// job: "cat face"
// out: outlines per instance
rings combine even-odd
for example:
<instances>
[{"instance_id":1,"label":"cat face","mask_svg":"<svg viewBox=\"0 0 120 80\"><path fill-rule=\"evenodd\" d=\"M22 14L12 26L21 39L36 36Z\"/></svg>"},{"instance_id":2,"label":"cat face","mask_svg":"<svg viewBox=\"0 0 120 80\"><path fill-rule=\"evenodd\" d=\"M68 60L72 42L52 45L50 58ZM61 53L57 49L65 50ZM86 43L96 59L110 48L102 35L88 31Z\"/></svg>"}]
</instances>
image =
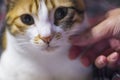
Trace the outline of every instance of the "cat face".
<instances>
[{"instance_id":1,"label":"cat face","mask_svg":"<svg viewBox=\"0 0 120 80\"><path fill-rule=\"evenodd\" d=\"M80 26L83 20L84 16L84 10L85 8L82 0L8 0L8 10L6 18L7 22L7 28L10 33L18 43L19 44L20 42L22 46L28 45L36 46L43 49L44 48L56 47L65 46L66 43L68 43L69 36L78 33L76 32L83 28Z\"/></svg>"}]
</instances>

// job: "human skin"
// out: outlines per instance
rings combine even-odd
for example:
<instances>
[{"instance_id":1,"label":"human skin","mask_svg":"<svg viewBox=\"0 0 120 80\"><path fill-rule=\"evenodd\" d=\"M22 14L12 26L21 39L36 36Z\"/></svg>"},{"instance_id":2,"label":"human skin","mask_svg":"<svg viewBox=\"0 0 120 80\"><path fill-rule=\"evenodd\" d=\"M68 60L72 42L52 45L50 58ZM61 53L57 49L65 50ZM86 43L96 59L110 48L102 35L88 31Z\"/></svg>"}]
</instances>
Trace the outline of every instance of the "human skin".
<instances>
[{"instance_id":1,"label":"human skin","mask_svg":"<svg viewBox=\"0 0 120 80\"><path fill-rule=\"evenodd\" d=\"M92 63L96 63L95 64L98 68L102 68L106 66L111 67L109 68L120 67L120 52L119 54L120 50L120 8L115 8L117 9L114 9L110 11L106 14L105 19L97 25L88 30L87 30L83 33L79 35L71 36L70 39L72 44L74 45L70 50L69 58L72 60L76 59L79 55L81 55L80 58L81 62L86 66L88 66ZM80 54L84 51L85 51L84 54Z\"/></svg>"}]
</instances>

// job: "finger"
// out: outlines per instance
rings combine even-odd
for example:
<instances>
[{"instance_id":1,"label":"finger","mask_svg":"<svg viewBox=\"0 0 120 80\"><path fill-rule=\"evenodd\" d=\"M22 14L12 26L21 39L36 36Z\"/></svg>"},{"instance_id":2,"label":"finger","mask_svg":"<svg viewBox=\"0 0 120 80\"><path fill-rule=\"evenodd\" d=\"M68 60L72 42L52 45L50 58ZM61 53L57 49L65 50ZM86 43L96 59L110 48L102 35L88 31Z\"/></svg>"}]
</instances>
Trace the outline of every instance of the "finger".
<instances>
[{"instance_id":1,"label":"finger","mask_svg":"<svg viewBox=\"0 0 120 80\"><path fill-rule=\"evenodd\" d=\"M97 68L102 68L106 66L108 62L107 63L107 58L103 55L99 56L95 61L95 64Z\"/></svg>"},{"instance_id":2,"label":"finger","mask_svg":"<svg viewBox=\"0 0 120 80\"><path fill-rule=\"evenodd\" d=\"M115 52L115 50L111 48L108 48L110 49L106 49L102 54L105 56L109 56L111 53Z\"/></svg>"},{"instance_id":3,"label":"finger","mask_svg":"<svg viewBox=\"0 0 120 80\"><path fill-rule=\"evenodd\" d=\"M109 12L105 15L109 17L110 16L115 16L116 14L116 16L120 14L120 8L115 8L117 9L113 9L109 11L107 11Z\"/></svg>"},{"instance_id":4,"label":"finger","mask_svg":"<svg viewBox=\"0 0 120 80\"><path fill-rule=\"evenodd\" d=\"M91 65L94 61L98 55L98 53L97 55L95 49L90 49L90 51L87 51L86 54L80 57L80 60L83 65L87 67Z\"/></svg>"},{"instance_id":5,"label":"finger","mask_svg":"<svg viewBox=\"0 0 120 80\"><path fill-rule=\"evenodd\" d=\"M109 40L110 44L110 46L114 49L118 51L120 47L120 40L118 40L114 38L113 38Z\"/></svg>"},{"instance_id":6,"label":"finger","mask_svg":"<svg viewBox=\"0 0 120 80\"><path fill-rule=\"evenodd\" d=\"M118 70L120 67L120 55L119 53L119 58L116 64L117 64Z\"/></svg>"},{"instance_id":7,"label":"finger","mask_svg":"<svg viewBox=\"0 0 120 80\"><path fill-rule=\"evenodd\" d=\"M73 36L70 38L72 43L75 45L81 45L82 46L95 43L101 40L102 39L108 38L111 37L114 29L115 24L115 20L113 19L107 19L105 20L90 30L89 30L84 33L80 35Z\"/></svg>"},{"instance_id":8,"label":"finger","mask_svg":"<svg viewBox=\"0 0 120 80\"><path fill-rule=\"evenodd\" d=\"M82 52L83 48L76 46L72 46L70 49L69 58L72 60L76 59L80 54Z\"/></svg>"},{"instance_id":9,"label":"finger","mask_svg":"<svg viewBox=\"0 0 120 80\"><path fill-rule=\"evenodd\" d=\"M105 51L110 49L110 45L109 45L108 41L105 41L103 42L98 43L93 46L82 55L80 61L81 59L82 64L86 65L84 66L89 66L90 64L94 62L98 55L99 57L100 53L105 52ZM88 58L88 62L87 60ZM111 49L111 51L112 51L112 50ZM107 53L106 52L106 54L107 54Z\"/></svg>"},{"instance_id":10,"label":"finger","mask_svg":"<svg viewBox=\"0 0 120 80\"><path fill-rule=\"evenodd\" d=\"M117 66L117 62L119 59L119 53L115 52L113 53L107 57L108 63L108 67L113 68Z\"/></svg>"},{"instance_id":11,"label":"finger","mask_svg":"<svg viewBox=\"0 0 120 80\"><path fill-rule=\"evenodd\" d=\"M102 56L97 57L95 61L95 63L96 67L101 68L105 67L106 66L107 66L108 61L106 56L110 55L111 53L115 52L115 50L111 48L109 48L105 50L101 55Z\"/></svg>"},{"instance_id":12,"label":"finger","mask_svg":"<svg viewBox=\"0 0 120 80\"><path fill-rule=\"evenodd\" d=\"M91 61L90 61L89 57L82 57L81 59L80 57L80 62L86 67L90 66L91 65Z\"/></svg>"}]
</instances>

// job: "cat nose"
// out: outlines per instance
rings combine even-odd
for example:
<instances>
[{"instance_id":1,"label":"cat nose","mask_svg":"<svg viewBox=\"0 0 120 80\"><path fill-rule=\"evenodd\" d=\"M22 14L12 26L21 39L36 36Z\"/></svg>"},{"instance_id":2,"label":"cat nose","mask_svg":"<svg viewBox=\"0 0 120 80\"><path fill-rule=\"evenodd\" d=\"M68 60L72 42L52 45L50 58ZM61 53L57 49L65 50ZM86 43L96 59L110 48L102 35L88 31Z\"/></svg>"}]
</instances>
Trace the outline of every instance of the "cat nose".
<instances>
[{"instance_id":1,"label":"cat nose","mask_svg":"<svg viewBox=\"0 0 120 80\"><path fill-rule=\"evenodd\" d=\"M49 44L53 37L54 36L46 36L48 37L44 37L40 38L46 43Z\"/></svg>"}]
</instances>

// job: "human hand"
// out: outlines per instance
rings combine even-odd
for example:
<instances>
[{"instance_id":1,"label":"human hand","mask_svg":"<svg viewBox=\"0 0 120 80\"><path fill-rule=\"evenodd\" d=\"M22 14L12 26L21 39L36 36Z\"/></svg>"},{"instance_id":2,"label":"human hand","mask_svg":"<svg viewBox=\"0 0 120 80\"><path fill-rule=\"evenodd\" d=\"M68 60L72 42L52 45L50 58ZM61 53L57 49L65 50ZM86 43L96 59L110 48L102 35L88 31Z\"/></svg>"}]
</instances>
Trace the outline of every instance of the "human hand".
<instances>
[{"instance_id":1,"label":"human hand","mask_svg":"<svg viewBox=\"0 0 120 80\"><path fill-rule=\"evenodd\" d=\"M82 63L86 65L86 66L90 64L91 63L95 62L96 66L99 68L101 68L105 66L114 67L120 67L120 58L119 54L120 48L120 8L116 9L115 9L107 13L109 14L106 15L106 19L96 26L82 34L74 36L71 37L71 41L75 47L72 47L70 51L70 56L69 54L70 59L75 59L77 56L78 58L79 52L83 52L86 54L82 55L81 54L81 59ZM84 49L85 51L87 46L87 50L88 51L84 52ZM90 45L90 49L89 47Z\"/></svg>"}]
</instances>

